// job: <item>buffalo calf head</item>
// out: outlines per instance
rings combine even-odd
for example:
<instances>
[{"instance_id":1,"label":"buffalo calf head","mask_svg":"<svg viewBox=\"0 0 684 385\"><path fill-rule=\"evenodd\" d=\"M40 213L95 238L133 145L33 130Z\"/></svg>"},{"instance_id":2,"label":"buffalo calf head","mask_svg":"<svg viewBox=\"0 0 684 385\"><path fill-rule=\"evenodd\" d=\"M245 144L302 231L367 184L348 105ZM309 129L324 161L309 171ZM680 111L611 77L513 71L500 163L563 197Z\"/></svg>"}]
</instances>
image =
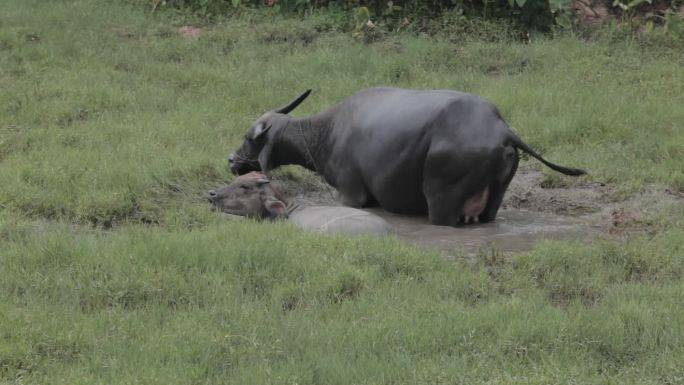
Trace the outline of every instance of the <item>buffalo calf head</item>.
<instances>
[{"instance_id":1,"label":"buffalo calf head","mask_svg":"<svg viewBox=\"0 0 684 385\"><path fill-rule=\"evenodd\" d=\"M269 181L264 174L257 172L249 172L249 173L236 177L233 182L228 185L209 191L207 197L215 210L234 215L260 219L270 219L287 218L286 206L271 186Z\"/></svg>"}]
</instances>

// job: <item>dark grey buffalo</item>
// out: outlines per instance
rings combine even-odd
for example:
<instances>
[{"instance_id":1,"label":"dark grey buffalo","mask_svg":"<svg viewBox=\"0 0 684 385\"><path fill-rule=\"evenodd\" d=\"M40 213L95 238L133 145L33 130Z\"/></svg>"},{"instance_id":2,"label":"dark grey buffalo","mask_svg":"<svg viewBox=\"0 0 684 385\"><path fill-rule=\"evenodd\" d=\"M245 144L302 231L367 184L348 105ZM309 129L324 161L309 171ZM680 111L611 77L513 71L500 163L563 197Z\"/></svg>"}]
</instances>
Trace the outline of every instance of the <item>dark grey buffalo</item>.
<instances>
[{"instance_id":1,"label":"dark grey buffalo","mask_svg":"<svg viewBox=\"0 0 684 385\"><path fill-rule=\"evenodd\" d=\"M251 172L244 175L239 176L230 184L208 192L208 197L214 208L230 215L260 219L288 219L296 225L304 229L322 232L352 235L385 236L391 232L391 227L385 220L373 214L355 208L334 206L313 206L287 205L280 195L270 186L270 182L265 175L257 172Z\"/></svg>"},{"instance_id":2,"label":"dark grey buffalo","mask_svg":"<svg viewBox=\"0 0 684 385\"><path fill-rule=\"evenodd\" d=\"M232 172L239 174L259 170L267 172L281 165L297 164L319 173L336 189L342 202L351 207L380 206L387 211L403 214L428 214L431 224L452 226L472 222L486 222L494 220L506 190L518 167L518 149L524 151L554 170L573 177L584 174L583 170L559 166L544 159L521 140L508 126L492 103L472 94L445 90L423 91L388 88L372 88L360 91L320 114L302 118L294 118L287 115L309 95L310 89L285 107L268 112L261 116L248 131L241 147L229 157Z\"/></svg>"}]
</instances>

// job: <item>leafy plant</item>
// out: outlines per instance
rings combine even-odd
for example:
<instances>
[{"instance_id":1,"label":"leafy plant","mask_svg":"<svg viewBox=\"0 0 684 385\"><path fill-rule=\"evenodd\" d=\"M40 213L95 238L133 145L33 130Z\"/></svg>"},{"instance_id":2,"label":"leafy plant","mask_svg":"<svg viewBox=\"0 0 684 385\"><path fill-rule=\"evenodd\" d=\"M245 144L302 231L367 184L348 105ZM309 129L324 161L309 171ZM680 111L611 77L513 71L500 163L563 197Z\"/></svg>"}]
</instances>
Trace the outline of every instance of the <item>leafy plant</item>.
<instances>
[{"instance_id":1,"label":"leafy plant","mask_svg":"<svg viewBox=\"0 0 684 385\"><path fill-rule=\"evenodd\" d=\"M555 25L566 30L573 29L573 17L572 0L483 0L479 1L449 0L276 0L137 0L151 2L152 9L173 8L189 11L203 18L213 18L223 15L229 15L240 9L267 7L277 13L309 15L316 9L332 9L344 12L352 23L345 26L353 30L355 36L364 38L381 33L381 29L387 30L408 29L424 32L427 26L451 11L460 10L465 18L476 17L503 23L514 23L525 32L532 30L548 31ZM650 12L635 18L643 3L652 4L653 0L612 0L612 6L621 12L621 19L635 29L633 23L638 26L640 31L648 32L661 24L675 38L679 37L683 28L681 18L675 10L677 0L670 2L670 9L665 13L654 14Z\"/></svg>"},{"instance_id":2,"label":"leafy plant","mask_svg":"<svg viewBox=\"0 0 684 385\"><path fill-rule=\"evenodd\" d=\"M668 10L664 16L665 22L665 28L674 38L678 38L682 37L682 34L684 30L684 22L680 16L675 12Z\"/></svg>"},{"instance_id":3,"label":"leafy plant","mask_svg":"<svg viewBox=\"0 0 684 385\"><path fill-rule=\"evenodd\" d=\"M550 10L554 17L556 24L565 29L569 29L572 27L572 23L567 11L571 8L571 0L549 0L549 6Z\"/></svg>"},{"instance_id":4,"label":"leafy plant","mask_svg":"<svg viewBox=\"0 0 684 385\"><path fill-rule=\"evenodd\" d=\"M646 3L651 4L653 0L632 0L632 1L628 3L624 3L619 0L615 0L613 3L613 7L618 7L624 11L626 12L630 12L632 11L641 4Z\"/></svg>"}]
</instances>

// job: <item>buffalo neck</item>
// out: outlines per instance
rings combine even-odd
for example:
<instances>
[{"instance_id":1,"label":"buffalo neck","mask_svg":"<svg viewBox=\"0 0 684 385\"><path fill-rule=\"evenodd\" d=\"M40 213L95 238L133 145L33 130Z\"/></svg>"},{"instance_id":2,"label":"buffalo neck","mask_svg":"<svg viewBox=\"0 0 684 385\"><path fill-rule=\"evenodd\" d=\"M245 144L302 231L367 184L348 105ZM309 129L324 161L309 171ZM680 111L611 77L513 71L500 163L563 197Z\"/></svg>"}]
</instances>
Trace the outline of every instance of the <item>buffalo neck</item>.
<instances>
[{"instance_id":1,"label":"buffalo neck","mask_svg":"<svg viewBox=\"0 0 684 385\"><path fill-rule=\"evenodd\" d=\"M288 117L286 122L274 143L271 156L274 167L285 165L293 164L302 166L314 172L323 173L323 169L327 161L328 149L327 140L332 120L328 118L326 113L312 116L300 118L296 118Z\"/></svg>"}]
</instances>

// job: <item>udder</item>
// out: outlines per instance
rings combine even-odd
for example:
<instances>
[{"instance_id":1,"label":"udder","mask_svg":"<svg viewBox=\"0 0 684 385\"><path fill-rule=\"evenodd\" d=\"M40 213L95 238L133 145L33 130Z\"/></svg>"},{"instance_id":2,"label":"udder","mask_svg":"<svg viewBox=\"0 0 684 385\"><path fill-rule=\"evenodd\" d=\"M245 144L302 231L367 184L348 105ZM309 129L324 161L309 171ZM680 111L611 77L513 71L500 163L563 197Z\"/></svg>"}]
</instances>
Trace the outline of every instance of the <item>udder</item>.
<instances>
[{"instance_id":1,"label":"udder","mask_svg":"<svg viewBox=\"0 0 684 385\"><path fill-rule=\"evenodd\" d=\"M465 201L463 209L465 220L464 218L464 223L476 223L479 221L478 218L485 208L487 204L489 197L489 188L488 185L485 189L476 194Z\"/></svg>"}]
</instances>

